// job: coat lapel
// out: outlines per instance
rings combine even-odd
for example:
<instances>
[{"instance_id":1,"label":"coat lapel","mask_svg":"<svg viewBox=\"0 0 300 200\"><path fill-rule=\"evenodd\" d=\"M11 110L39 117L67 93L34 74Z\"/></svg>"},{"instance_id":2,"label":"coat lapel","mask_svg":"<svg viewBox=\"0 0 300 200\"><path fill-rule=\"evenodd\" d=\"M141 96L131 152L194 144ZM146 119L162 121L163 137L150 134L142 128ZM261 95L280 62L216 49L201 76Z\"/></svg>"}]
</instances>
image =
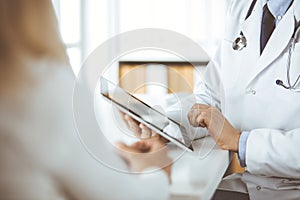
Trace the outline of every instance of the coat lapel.
<instances>
[{"instance_id":1,"label":"coat lapel","mask_svg":"<svg viewBox=\"0 0 300 200\"><path fill-rule=\"evenodd\" d=\"M295 0L294 5L294 14L298 27L300 24L300 0Z\"/></svg>"},{"instance_id":2,"label":"coat lapel","mask_svg":"<svg viewBox=\"0 0 300 200\"><path fill-rule=\"evenodd\" d=\"M256 22L260 21L260 20L262 14L262 12L260 8L260 1L258 1L255 6L251 15L242 23L241 28L242 33L243 33L247 40L247 46L244 50L248 55L248 49L250 53L251 51L251 59L253 59L252 55L253 56L254 55L255 60L259 58L260 54L259 48L260 48L259 38L260 36L260 24Z\"/></svg>"},{"instance_id":3,"label":"coat lapel","mask_svg":"<svg viewBox=\"0 0 300 200\"><path fill-rule=\"evenodd\" d=\"M275 29L258 61L255 68L256 70L254 74L250 79L248 83L250 83L266 68L284 51L289 44L293 35L295 27L295 21L294 10L296 10L295 4L298 2L296 1L287 12L282 19ZM260 48L260 47L256 48L259 52ZM260 41L260 39L258 39L258 44Z\"/></svg>"}]
</instances>

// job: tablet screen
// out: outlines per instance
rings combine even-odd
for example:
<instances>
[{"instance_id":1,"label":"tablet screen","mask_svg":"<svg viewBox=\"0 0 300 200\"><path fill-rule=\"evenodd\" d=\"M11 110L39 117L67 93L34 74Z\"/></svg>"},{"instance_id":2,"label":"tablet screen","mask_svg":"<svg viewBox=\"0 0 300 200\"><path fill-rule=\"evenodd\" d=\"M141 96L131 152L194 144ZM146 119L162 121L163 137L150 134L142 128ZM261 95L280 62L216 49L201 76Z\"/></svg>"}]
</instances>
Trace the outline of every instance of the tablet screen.
<instances>
[{"instance_id":1,"label":"tablet screen","mask_svg":"<svg viewBox=\"0 0 300 200\"><path fill-rule=\"evenodd\" d=\"M166 135L169 136L165 139L170 139L170 138L179 142L187 148L191 149L190 141L185 138L182 133L182 127L177 121L173 120L157 110L153 108L147 104L129 93L115 84L101 76L101 93L104 97L112 102L120 108L123 112L126 111L135 119L143 123L151 129L155 128L155 131L159 133L163 133L162 137Z\"/></svg>"}]
</instances>

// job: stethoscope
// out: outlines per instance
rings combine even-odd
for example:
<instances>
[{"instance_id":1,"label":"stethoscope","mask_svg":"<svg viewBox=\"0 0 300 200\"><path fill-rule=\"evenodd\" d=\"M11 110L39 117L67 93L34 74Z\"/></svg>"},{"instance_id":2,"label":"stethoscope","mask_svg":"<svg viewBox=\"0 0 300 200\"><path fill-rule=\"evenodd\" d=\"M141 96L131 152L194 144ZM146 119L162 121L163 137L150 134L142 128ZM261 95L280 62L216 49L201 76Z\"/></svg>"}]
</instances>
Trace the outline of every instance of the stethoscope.
<instances>
[{"instance_id":1,"label":"stethoscope","mask_svg":"<svg viewBox=\"0 0 300 200\"><path fill-rule=\"evenodd\" d=\"M244 49L247 45L247 40L242 31L240 31L240 33L239 37L237 37L234 41L232 45L232 48L237 51L240 51ZM246 20L247 20L249 16L250 17L251 14L257 1L258 0L253 0L247 12L245 19Z\"/></svg>"},{"instance_id":2,"label":"stethoscope","mask_svg":"<svg viewBox=\"0 0 300 200\"><path fill-rule=\"evenodd\" d=\"M295 44L296 40L296 37L300 31L300 24L298 24L295 29L293 35L291 39L291 43L289 47L288 54L289 52L286 66L287 70L287 84L284 84L282 80L278 79L275 83L280 86L281 86L286 89L291 90L295 92L300 92L300 88L297 88L297 86L300 82L300 73L298 76L296 80L293 84L291 83L290 74L290 70L291 62L292 52L294 49ZM237 37L234 41L232 45L232 48L237 51L240 51L244 49L247 45L247 40L242 31L241 30L239 37ZM257 1L258 0L253 0L250 6L246 16L245 19L246 20L251 14Z\"/></svg>"},{"instance_id":3,"label":"stethoscope","mask_svg":"<svg viewBox=\"0 0 300 200\"><path fill-rule=\"evenodd\" d=\"M296 39L295 36L296 34L297 36L300 30L299 25L298 25L293 35L291 43L289 47L288 53L288 57L286 66L287 70L287 84L284 84L282 80L278 79L277 81L276 79L276 84L281 86L285 88L286 89L291 90L296 92L300 92L300 88L297 88L297 86L299 83L300 77L300 73L297 78L292 85L290 78L290 72L291 60L292 52L294 48Z\"/></svg>"}]
</instances>

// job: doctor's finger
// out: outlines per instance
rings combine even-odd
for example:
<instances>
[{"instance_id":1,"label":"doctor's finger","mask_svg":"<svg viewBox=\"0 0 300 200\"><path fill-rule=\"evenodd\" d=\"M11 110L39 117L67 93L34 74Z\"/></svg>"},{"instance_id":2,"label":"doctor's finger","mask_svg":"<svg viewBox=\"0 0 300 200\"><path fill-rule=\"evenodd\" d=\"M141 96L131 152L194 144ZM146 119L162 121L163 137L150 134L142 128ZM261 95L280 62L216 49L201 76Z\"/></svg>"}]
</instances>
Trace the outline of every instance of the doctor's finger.
<instances>
[{"instance_id":1,"label":"doctor's finger","mask_svg":"<svg viewBox=\"0 0 300 200\"><path fill-rule=\"evenodd\" d=\"M201 112L200 115L199 114L196 120L199 125L199 126L204 128L209 126L209 121L208 116L206 112Z\"/></svg>"},{"instance_id":2,"label":"doctor's finger","mask_svg":"<svg viewBox=\"0 0 300 200\"><path fill-rule=\"evenodd\" d=\"M212 106L210 106L206 104L194 104L191 109L207 109L211 107Z\"/></svg>"},{"instance_id":3,"label":"doctor's finger","mask_svg":"<svg viewBox=\"0 0 300 200\"><path fill-rule=\"evenodd\" d=\"M195 127L196 125L195 121L196 117L192 109L188 114L188 117L187 115L190 125L191 125Z\"/></svg>"},{"instance_id":4,"label":"doctor's finger","mask_svg":"<svg viewBox=\"0 0 300 200\"><path fill-rule=\"evenodd\" d=\"M197 127L199 126L199 124L196 119L197 119L197 117L201 114L202 110L203 109L192 109L189 113L188 118L189 116L189 121L192 126Z\"/></svg>"}]
</instances>

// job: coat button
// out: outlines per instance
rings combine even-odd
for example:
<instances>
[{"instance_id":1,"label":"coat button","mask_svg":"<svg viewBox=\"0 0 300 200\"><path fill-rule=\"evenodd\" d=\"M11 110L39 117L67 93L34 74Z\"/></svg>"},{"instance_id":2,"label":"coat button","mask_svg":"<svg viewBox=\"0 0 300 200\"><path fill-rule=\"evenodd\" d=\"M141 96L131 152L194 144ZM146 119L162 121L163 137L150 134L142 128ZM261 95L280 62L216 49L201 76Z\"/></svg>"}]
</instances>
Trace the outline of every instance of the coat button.
<instances>
[{"instance_id":1,"label":"coat button","mask_svg":"<svg viewBox=\"0 0 300 200\"><path fill-rule=\"evenodd\" d=\"M256 94L256 90L252 90L251 92L254 96Z\"/></svg>"},{"instance_id":2,"label":"coat button","mask_svg":"<svg viewBox=\"0 0 300 200\"><path fill-rule=\"evenodd\" d=\"M259 186L256 186L256 188L258 191L261 190L261 186L257 185Z\"/></svg>"}]
</instances>

